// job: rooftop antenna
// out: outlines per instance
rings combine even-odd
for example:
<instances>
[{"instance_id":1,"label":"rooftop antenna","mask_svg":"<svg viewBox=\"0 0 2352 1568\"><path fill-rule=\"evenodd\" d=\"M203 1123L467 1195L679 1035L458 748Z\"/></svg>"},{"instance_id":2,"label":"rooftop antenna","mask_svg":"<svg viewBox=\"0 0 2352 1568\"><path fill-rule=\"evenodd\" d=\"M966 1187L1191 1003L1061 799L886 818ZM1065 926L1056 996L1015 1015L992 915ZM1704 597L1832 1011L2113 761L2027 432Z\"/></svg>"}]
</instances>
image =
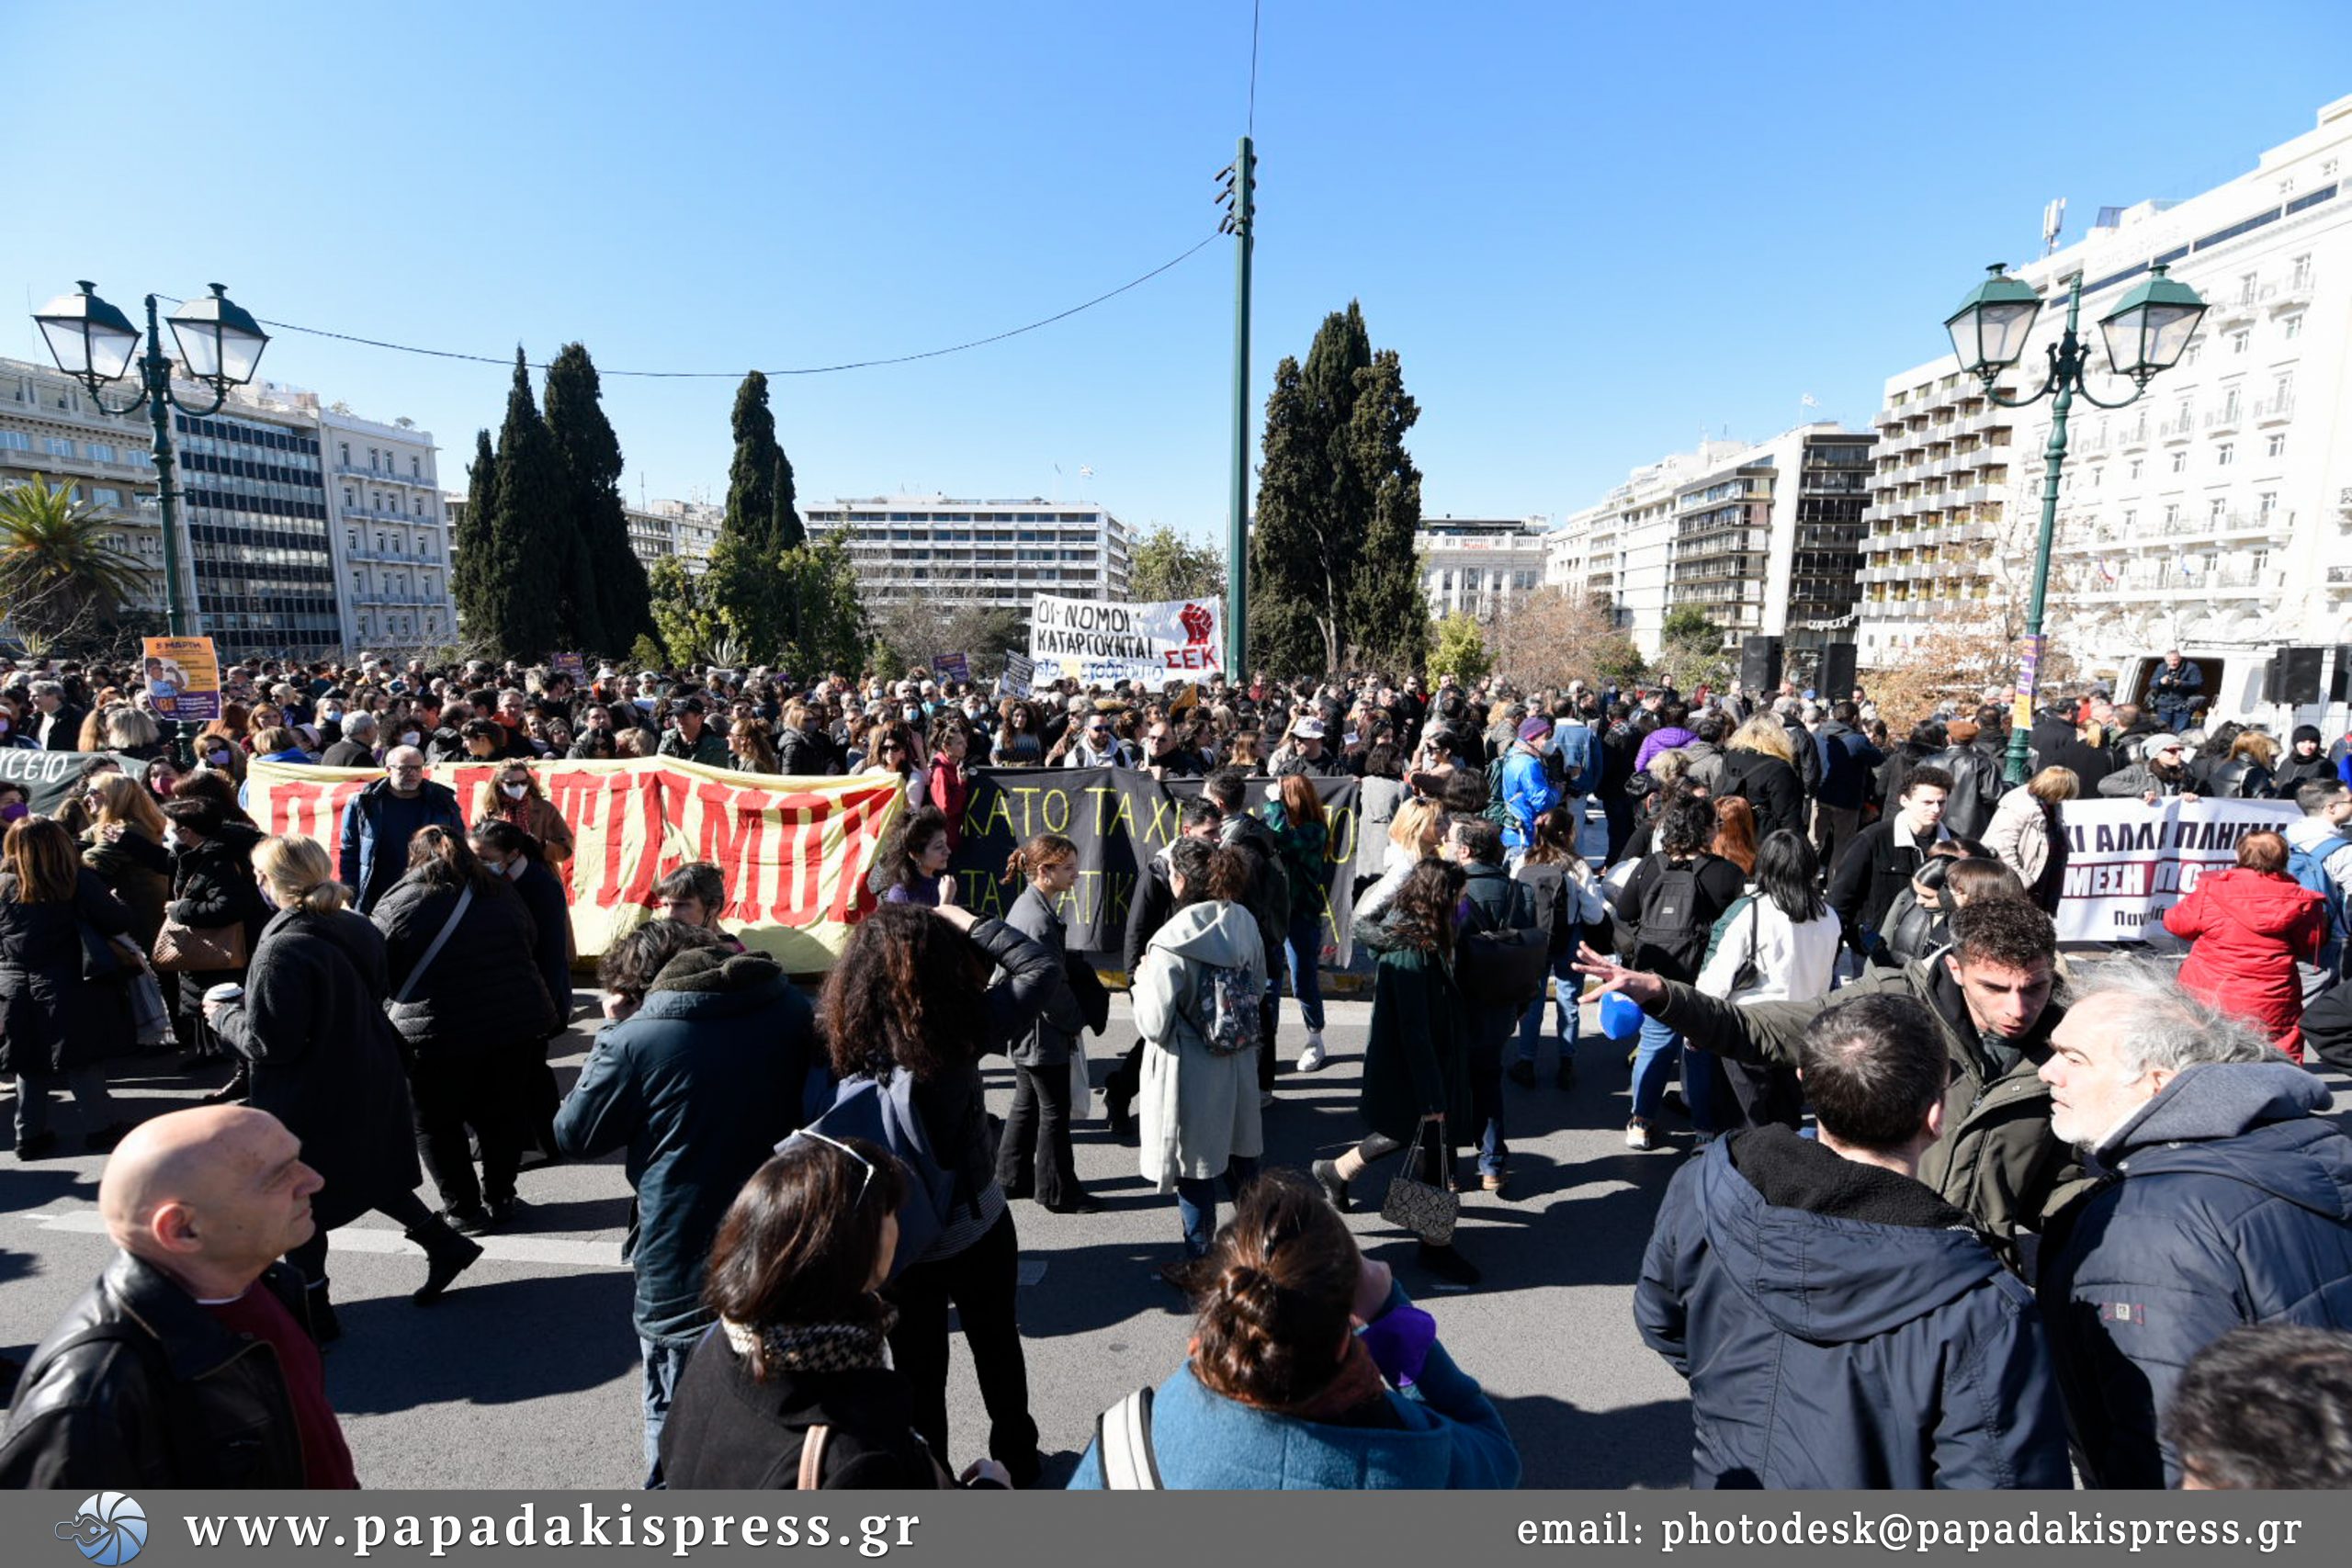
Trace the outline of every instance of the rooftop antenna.
<instances>
[{"instance_id":1,"label":"rooftop antenna","mask_svg":"<svg viewBox=\"0 0 2352 1568\"><path fill-rule=\"evenodd\" d=\"M2058 246L2058 239L2063 230L2066 203L2064 197L2053 200L2045 207L2042 221L2043 255L2052 254Z\"/></svg>"}]
</instances>

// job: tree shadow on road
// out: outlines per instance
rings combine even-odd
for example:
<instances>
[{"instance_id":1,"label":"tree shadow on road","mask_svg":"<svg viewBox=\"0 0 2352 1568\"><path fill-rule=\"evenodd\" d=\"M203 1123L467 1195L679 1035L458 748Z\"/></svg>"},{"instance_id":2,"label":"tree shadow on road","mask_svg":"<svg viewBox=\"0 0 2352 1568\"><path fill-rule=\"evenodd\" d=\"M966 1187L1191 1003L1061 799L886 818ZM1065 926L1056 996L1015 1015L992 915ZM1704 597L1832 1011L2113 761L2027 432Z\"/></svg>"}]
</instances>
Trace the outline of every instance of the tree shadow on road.
<instances>
[{"instance_id":1,"label":"tree shadow on road","mask_svg":"<svg viewBox=\"0 0 2352 1568\"><path fill-rule=\"evenodd\" d=\"M1493 1399L1521 1456L1523 1489L1610 1490L1688 1487L1691 1472L1692 1431L1689 1404L1682 1401L1660 1402L1611 1410L1589 1410L1548 1395Z\"/></svg>"},{"instance_id":2,"label":"tree shadow on road","mask_svg":"<svg viewBox=\"0 0 2352 1568\"><path fill-rule=\"evenodd\" d=\"M469 1276L431 1308L419 1309L399 1294L335 1303L345 1334L327 1356L328 1384L336 1409L353 1415L388 1414L436 1404L504 1404L597 1388L639 1363L640 1352L630 1320L635 1279L626 1270L594 1270L503 1280Z\"/></svg>"}]
</instances>

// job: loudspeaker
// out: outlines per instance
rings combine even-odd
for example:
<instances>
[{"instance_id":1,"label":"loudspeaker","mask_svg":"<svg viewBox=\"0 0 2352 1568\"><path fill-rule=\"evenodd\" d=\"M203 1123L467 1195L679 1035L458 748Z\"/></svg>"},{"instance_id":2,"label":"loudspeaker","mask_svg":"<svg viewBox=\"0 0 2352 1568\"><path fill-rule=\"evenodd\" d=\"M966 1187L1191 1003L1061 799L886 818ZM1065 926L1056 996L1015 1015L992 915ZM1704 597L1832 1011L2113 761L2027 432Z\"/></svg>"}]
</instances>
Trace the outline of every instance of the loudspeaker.
<instances>
[{"instance_id":1,"label":"loudspeaker","mask_svg":"<svg viewBox=\"0 0 2352 1568\"><path fill-rule=\"evenodd\" d=\"M2272 670L2271 700L2283 705L2302 705L2319 704L2323 699L2323 669L2327 649L2318 646L2280 648L2275 656Z\"/></svg>"},{"instance_id":2,"label":"loudspeaker","mask_svg":"<svg viewBox=\"0 0 2352 1568\"><path fill-rule=\"evenodd\" d=\"M2352 700L2352 644L2337 644L2335 649L2335 663L2330 683L2329 699L2330 704L2342 704Z\"/></svg>"},{"instance_id":3,"label":"loudspeaker","mask_svg":"<svg viewBox=\"0 0 2352 1568\"><path fill-rule=\"evenodd\" d=\"M1850 642L1833 642L1825 646L1822 651L1815 688L1822 702L1830 703L1846 699L1855 687L1857 673L1857 646Z\"/></svg>"},{"instance_id":4,"label":"loudspeaker","mask_svg":"<svg viewBox=\"0 0 2352 1568\"><path fill-rule=\"evenodd\" d=\"M1743 640L1740 656L1740 682L1747 691L1770 694L1776 690L1781 679L1782 638L1752 634Z\"/></svg>"}]
</instances>

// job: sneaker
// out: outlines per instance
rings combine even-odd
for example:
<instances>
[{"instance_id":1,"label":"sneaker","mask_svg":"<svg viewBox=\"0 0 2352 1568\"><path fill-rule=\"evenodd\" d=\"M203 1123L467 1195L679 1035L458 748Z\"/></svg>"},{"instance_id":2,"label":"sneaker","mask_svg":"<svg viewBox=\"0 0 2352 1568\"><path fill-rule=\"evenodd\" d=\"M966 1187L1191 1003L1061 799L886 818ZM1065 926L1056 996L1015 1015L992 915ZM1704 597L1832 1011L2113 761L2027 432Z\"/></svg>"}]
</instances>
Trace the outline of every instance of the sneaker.
<instances>
[{"instance_id":1,"label":"sneaker","mask_svg":"<svg viewBox=\"0 0 2352 1568\"><path fill-rule=\"evenodd\" d=\"M1484 1173L1481 1177L1482 1190L1498 1196L1504 1195L1509 1180L1509 1171Z\"/></svg>"},{"instance_id":2,"label":"sneaker","mask_svg":"<svg viewBox=\"0 0 2352 1568\"><path fill-rule=\"evenodd\" d=\"M1506 1070L1506 1076L1510 1081L1522 1088L1533 1088L1536 1080L1534 1065L1532 1060L1521 1058L1513 1062Z\"/></svg>"},{"instance_id":3,"label":"sneaker","mask_svg":"<svg viewBox=\"0 0 2352 1568\"><path fill-rule=\"evenodd\" d=\"M1310 1174L1336 1210L1342 1213L1351 1212L1351 1203L1348 1182L1339 1172L1334 1161L1318 1159L1310 1164Z\"/></svg>"},{"instance_id":4,"label":"sneaker","mask_svg":"<svg viewBox=\"0 0 2352 1568\"><path fill-rule=\"evenodd\" d=\"M1313 1073L1322 1068L1327 1062L1327 1054L1324 1043L1319 1032L1309 1032L1306 1047L1297 1063L1297 1070L1303 1073Z\"/></svg>"},{"instance_id":5,"label":"sneaker","mask_svg":"<svg viewBox=\"0 0 2352 1568\"><path fill-rule=\"evenodd\" d=\"M1424 1243L1419 1247L1418 1259L1422 1268L1442 1282L1465 1289L1479 1283L1483 1277L1480 1270L1451 1246L1436 1247Z\"/></svg>"},{"instance_id":6,"label":"sneaker","mask_svg":"<svg viewBox=\"0 0 2352 1568\"><path fill-rule=\"evenodd\" d=\"M1645 1152L1654 1148L1649 1126L1643 1119L1635 1118L1628 1122L1624 1134L1626 1146L1630 1149Z\"/></svg>"}]
</instances>

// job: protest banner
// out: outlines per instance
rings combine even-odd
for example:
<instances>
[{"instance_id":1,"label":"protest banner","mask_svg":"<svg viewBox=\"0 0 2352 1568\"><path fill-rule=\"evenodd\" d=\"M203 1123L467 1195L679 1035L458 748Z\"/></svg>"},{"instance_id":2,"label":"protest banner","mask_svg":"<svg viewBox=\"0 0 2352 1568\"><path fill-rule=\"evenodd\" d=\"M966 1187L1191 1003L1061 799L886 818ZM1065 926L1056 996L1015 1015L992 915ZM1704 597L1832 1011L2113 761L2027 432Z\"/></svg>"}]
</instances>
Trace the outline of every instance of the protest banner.
<instances>
[{"instance_id":1,"label":"protest banner","mask_svg":"<svg viewBox=\"0 0 2352 1568\"><path fill-rule=\"evenodd\" d=\"M0 750L0 783L14 784L26 790L28 811L34 815L56 817L77 790L87 770L102 761L110 761L130 778L144 780L146 762L114 752L96 753L8 748Z\"/></svg>"},{"instance_id":2,"label":"protest banner","mask_svg":"<svg viewBox=\"0 0 2352 1568\"><path fill-rule=\"evenodd\" d=\"M1034 692L1034 666L1026 656L1008 652L1005 657L1004 667L998 679L997 690L1001 696L1027 697Z\"/></svg>"},{"instance_id":3,"label":"protest banner","mask_svg":"<svg viewBox=\"0 0 2352 1568\"><path fill-rule=\"evenodd\" d=\"M2187 801L2172 796L2151 806L2136 799L2075 800L2063 804L2061 822L2069 845L2055 926L2061 942L2143 942L2165 910L2191 891L2204 872L2234 866L2237 844L2246 834L2262 829L2281 829L2302 815L2293 802L2216 799Z\"/></svg>"},{"instance_id":4,"label":"protest banner","mask_svg":"<svg viewBox=\"0 0 2352 1568\"><path fill-rule=\"evenodd\" d=\"M720 866L732 897L721 918L745 945L775 957L791 974L820 974L837 957L854 921L875 904L865 882L876 845L903 802L897 781L884 775L793 779L745 774L671 759L543 761L527 764L575 834L575 856L557 870L566 890L577 954L592 960L650 915L652 887L659 877L688 861L707 860ZM266 832L311 836L336 854L344 809L351 798L382 773L255 761L249 773L248 809ZM465 812L499 763L435 763L427 777L452 789Z\"/></svg>"},{"instance_id":5,"label":"protest banner","mask_svg":"<svg viewBox=\"0 0 2352 1568\"><path fill-rule=\"evenodd\" d=\"M1013 850L1037 833L1058 833L1079 846L1078 882L1057 906L1068 925L1066 946L1108 970L1123 970L1125 926L1139 872L1177 834L1181 806L1203 787L1200 779L1157 781L1147 772L1102 767L1050 769L981 769L974 772L960 841L948 868L957 880L957 901L980 915L1000 918L1010 909L1024 884L1004 881L1004 867ZM1325 963L1345 964L1351 948L1358 780L1349 777L1314 780L1329 821L1323 952ZM1269 795L1275 781L1253 778L1246 785L1247 807L1255 811Z\"/></svg>"},{"instance_id":6,"label":"protest banner","mask_svg":"<svg viewBox=\"0 0 2352 1568\"><path fill-rule=\"evenodd\" d=\"M1216 632L1220 607L1216 600L1182 600L1133 604L1103 600L1065 598L1039 594L1033 603L1029 653L1034 681L1076 680L1093 687L1134 681L1158 692L1169 681L1221 668Z\"/></svg>"},{"instance_id":7,"label":"protest banner","mask_svg":"<svg viewBox=\"0 0 2352 1568\"><path fill-rule=\"evenodd\" d=\"M157 718L166 722L208 722L220 718L221 710L220 681L214 642L210 637L149 637L142 639L145 688Z\"/></svg>"},{"instance_id":8,"label":"protest banner","mask_svg":"<svg viewBox=\"0 0 2352 1568\"><path fill-rule=\"evenodd\" d=\"M961 652L933 655L931 662L935 677L944 682L968 682L971 678L967 655Z\"/></svg>"},{"instance_id":9,"label":"protest banner","mask_svg":"<svg viewBox=\"0 0 2352 1568\"><path fill-rule=\"evenodd\" d=\"M584 682L586 672L583 657L576 652L553 654L550 660L550 673L566 675L576 683Z\"/></svg>"}]
</instances>

